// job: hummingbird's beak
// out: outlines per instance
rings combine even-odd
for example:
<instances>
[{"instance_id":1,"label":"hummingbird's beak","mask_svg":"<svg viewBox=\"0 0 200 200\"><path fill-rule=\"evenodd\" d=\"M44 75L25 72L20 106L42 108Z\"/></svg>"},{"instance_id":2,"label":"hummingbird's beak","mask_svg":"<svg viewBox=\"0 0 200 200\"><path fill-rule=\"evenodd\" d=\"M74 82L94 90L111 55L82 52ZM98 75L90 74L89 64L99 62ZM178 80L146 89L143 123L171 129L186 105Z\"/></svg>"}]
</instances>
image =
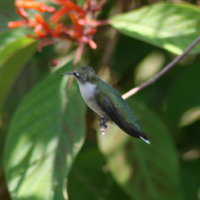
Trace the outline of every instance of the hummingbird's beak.
<instances>
[{"instance_id":1,"label":"hummingbird's beak","mask_svg":"<svg viewBox=\"0 0 200 200\"><path fill-rule=\"evenodd\" d=\"M60 75L75 75L75 72L68 72L67 73L63 73Z\"/></svg>"},{"instance_id":2,"label":"hummingbird's beak","mask_svg":"<svg viewBox=\"0 0 200 200\"><path fill-rule=\"evenodd\" d=\"M67 72L66 75L75 75L75 72Z\"/></svg>"}]
</instances>

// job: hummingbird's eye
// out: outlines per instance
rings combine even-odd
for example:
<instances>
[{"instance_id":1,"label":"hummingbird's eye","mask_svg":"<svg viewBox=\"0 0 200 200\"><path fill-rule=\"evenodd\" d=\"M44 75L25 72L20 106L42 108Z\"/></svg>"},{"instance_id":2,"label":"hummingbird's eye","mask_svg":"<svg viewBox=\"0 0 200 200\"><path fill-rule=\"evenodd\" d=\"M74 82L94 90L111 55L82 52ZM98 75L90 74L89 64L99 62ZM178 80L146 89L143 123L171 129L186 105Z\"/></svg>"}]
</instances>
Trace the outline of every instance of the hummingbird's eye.
<instances>
[{"instance_id":1,"label":"hummingbird's eye","mask_svg":"<svg viewBox=\"0 0 200 200\"><path fill-rule=\"evenodd\" d=\"M81 75L80 74L76 72L75 75L77 78L81 78Z\"/></svg>"},{"instance_id":2,"label":"hummingbird's eye","mask_svg":"<svg viewBox=\"0 0 200 200\"><path fill-rule=\"evenodd\" d=\"M80 73L76 72L75 74L76 78L80 81L85 81L86 77L85 74Z\"/></svg>"}]
</instances>

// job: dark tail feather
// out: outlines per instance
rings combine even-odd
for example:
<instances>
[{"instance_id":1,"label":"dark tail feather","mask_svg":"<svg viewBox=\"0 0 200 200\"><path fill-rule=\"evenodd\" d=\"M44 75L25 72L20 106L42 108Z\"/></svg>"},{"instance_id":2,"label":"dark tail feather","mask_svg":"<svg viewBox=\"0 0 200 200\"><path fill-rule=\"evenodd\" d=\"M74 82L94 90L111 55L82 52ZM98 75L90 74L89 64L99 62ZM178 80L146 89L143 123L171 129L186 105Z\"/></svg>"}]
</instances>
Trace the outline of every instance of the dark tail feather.
<instances>
[{"instance_id":1,"label":"dark tail feather","mask_svg":"<svg viewBox=\"0 0 200 200\"><path fill-rule=\"evenodd\" d=\"M148 144L150 144L150 141L149 140L142 131L135 130L134 129L133 134L128 134L134 137L140 138L141 139Z\"/></svg>"},{"instance_id":2,"label":"dark tail feather","mask_svg":"<svg viewBox=\"0 0 200 200\"><path fill-rule=\"evenodd\" d=\"M141 139L148 144L151 144L149 140L145 137L141 136L139 136L140 138Z\"/></svg>"}]
</instances>

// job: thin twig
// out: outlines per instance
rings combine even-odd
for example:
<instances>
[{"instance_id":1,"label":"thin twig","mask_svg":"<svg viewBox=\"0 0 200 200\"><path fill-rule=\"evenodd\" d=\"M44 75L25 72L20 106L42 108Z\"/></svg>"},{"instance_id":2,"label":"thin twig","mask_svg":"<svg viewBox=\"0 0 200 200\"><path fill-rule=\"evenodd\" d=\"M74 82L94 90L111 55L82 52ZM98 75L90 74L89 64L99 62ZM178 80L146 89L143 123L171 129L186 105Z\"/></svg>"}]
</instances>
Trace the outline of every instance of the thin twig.
<instances>
[{"instance_id":1,"label":"thin twig","mask_svg":"<svg viewBox=\"0 0 200 200\"><path fill-rule=\"evenodd\" d=\"M122 97L125 99L126 99L135 94L141 90L152 84L168 71L173 67L186 56L189 52L190 51L200 42L200 36L198 36L186 49L181 55L177 57L171 62L167 65L157 74L153 77L148 80L140 85L130 90L124 94L123 95Z\"/></svg>"}]
</instances>

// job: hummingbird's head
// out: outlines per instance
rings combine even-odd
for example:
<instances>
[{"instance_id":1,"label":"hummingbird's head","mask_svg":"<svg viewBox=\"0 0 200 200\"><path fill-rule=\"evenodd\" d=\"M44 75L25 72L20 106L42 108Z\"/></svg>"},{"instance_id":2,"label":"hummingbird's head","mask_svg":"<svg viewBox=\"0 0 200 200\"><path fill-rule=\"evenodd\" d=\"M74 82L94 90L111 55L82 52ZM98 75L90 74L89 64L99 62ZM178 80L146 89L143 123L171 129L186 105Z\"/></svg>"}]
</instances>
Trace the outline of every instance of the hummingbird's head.
<instances>
[{"instance_id":1,"label":"hummingbird's head","mask_svg":"<svg viewBox=\"0 0 200 200\"><path fill-rule=\"evenodd\" d=\"M66 73L69 75L74 75L78 81L79 82L83 84L83 83L88 82L94 82L96 80L96 76L97 77L95 72L93 68L91 67L83 67L79 68L77 71Z\"/></svg>"}]
</instances>

